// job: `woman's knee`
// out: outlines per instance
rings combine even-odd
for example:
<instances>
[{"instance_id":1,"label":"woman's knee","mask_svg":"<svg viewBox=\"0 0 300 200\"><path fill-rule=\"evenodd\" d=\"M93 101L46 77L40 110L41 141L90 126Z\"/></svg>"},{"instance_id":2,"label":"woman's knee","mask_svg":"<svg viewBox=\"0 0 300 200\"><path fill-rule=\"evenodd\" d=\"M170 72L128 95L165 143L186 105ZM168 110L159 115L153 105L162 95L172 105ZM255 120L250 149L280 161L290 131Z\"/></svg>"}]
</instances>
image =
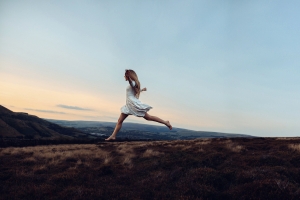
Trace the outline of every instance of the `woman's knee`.
<instances>
[{"instance_id":1,"label":"woman's knee","mask_svg":"<svg viewBox=\"0 0 300 200\"><path fill-rule=\"evenodd\" d=\"M117 122L118 124L122 124L125 119L126 119L128 115L121 113L121 115L118 120Z\"/></svg>"}]
</instances>

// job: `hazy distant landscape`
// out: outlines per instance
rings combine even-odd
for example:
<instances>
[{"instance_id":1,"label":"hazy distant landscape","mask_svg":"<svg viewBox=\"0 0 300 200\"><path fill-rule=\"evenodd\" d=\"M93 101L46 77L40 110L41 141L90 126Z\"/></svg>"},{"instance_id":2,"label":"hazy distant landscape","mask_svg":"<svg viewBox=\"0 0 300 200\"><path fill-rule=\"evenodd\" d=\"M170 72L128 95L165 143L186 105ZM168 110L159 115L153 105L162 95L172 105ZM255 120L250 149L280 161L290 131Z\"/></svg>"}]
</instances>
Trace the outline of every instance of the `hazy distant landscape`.
<instances>
[{"instance_id":1,"label":"hazy distant landscape","mask_svg":"<svg viewBox=\"0 0 300 200\"><path fill-rule=\"evenodd\" d=\"M0 146L7 146L6 144L14 143L15 140L19 144L28 142L24 140L38 140L66 141L71 144L71 140L76 140L78 143L78 140L90 140L93 144L93 140L103 140L109 136L110 136L114 129L116 123L110 122L84 121L72 121L48 119L42 119L29 113L18 112L14 112L0 105ZM246 137L252 137L252 136L240 134L232 134L215 132L195 131L173 127L172 131L164 126L159 126L134 123L128 123L124 122L117 138L120 140L169 140L192 139L199 138ZM32 141L27 143L32 145ZM9 143L5 141L10 140ZM41 142L39 144L46 144Z\"/></svg>"},{"instance_id":2,"label":"hazy distant landscape","mask_svg":"<svg viewBox=\"0 0 300 200\"><path fill-rule=\"evenodd\" d=\"M143 124L136 123L124 122L120 131L118 134L118 138L139 139L165 140L184 139L207 138L235 137L253 137L253 136L241 134L232 134L216 132L196 131L185 129L173 127L173 129L171 130L164 126L160 126ZM109 136L113 131L115 127L116 123L114 122L108 122L86 121L72 121L62 120L44 119L53 123L66 127L72 127L82 131L83 132L92 135L96 137L98 136L102 137L104 135Z\"/></svg>"}]
</instances>

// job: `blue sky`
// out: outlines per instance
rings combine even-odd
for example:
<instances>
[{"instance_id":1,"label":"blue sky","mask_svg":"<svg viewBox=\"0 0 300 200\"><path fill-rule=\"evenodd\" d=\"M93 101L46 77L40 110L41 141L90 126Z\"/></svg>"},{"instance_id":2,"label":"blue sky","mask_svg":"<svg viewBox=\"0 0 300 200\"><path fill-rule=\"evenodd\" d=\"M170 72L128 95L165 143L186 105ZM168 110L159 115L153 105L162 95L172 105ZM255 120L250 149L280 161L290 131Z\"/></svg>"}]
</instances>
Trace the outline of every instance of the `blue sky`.
<instances>
[{"instance_id":1,"label":"blue sky","mask_svg":"<svg viewBox=\"0 0 300 200\"><path fill-rule=\"evenodd\" d=\"M169 120L173 126L197 130L249 134L259 136L299 136L300 126L300 36L300 3L296 1L110 1L27 1L1 0L0 5L0 96L1 104L14 111L23 111L45 118L108 121L116 121L120 114L120 109L125 103L125 89L128 84L123 78L125 69L134 69L138 75L142 86L149 90L141 94L141 101L154 107L148 113ZM148 122L141 118L130 116L125 121L161 125L154 122Z\"/></svg>"}]
</instances>

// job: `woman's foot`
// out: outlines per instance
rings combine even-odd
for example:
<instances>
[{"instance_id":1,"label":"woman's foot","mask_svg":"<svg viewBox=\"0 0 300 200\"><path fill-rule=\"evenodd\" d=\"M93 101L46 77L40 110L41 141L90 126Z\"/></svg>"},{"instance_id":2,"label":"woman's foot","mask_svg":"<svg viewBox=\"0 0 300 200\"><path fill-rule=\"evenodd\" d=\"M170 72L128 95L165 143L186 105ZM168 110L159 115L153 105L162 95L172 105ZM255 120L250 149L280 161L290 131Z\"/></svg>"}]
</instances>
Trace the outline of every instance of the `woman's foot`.
<instances>
[{"instance_id":1,"label":"woman's foot","mask_svg":"<svg viewBox=\"0 0 300 200\"><path fill-rule=\"evenodd\" d=\"M112 140L116 140L116 137L115 136L111 136L106 139L104 140L108 141Z\"/></svg>"},{"instance_id":2,"label":"woman's foot","mask_svg":"<svg viewBox=\"0 0 300 200\"><path fill-rule=\"evenodd\" d=\"M166 126L171 130L172 130L172 126L169 121L167 121Z\"/></svg>"}]
</instances>

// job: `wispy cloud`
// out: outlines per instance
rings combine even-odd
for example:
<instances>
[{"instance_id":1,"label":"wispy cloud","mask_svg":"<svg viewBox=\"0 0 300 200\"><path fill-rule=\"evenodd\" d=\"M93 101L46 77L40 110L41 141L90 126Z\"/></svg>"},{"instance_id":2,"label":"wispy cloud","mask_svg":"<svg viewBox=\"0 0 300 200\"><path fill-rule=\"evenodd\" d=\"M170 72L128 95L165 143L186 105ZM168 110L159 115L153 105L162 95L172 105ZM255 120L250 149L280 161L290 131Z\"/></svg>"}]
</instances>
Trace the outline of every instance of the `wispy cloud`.
<instances>
[{"instance_id":1,"label":"wispy cloud","mask_svg":"<svg viewBox=\"0 0 300 200\"><path fill-rule=\"evenodd\" d=\"M75 106L71 106L59 104L59 105L56 106L58 107L67 109L78 110L92 111L92 109L84 108Z\"/></svg>"},{"instance_id":2,"label":"wispy cloud","mask_svg":"<svg viewBox=\"0 0 300 200\"><path fill-rule=\"evenodd\" d=\"M63 112L48 110L42 110L38 109L24 108L25 110L34 111L48 113L63 114L68 114L64 112Z\"/></svg>"}]
</instances>

